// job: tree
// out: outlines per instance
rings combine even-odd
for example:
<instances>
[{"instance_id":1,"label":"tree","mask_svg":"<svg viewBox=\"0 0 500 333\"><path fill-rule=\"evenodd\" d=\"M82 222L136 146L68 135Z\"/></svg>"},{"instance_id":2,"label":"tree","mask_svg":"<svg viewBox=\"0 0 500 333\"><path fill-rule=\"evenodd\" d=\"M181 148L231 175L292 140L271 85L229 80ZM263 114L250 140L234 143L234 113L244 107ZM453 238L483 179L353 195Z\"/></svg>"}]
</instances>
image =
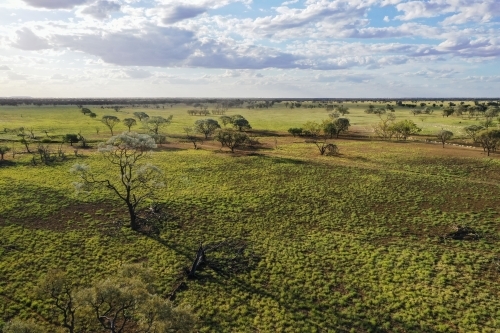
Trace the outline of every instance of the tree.
<instances>
[{"instance_id":1,"label":"tree","mask_svg":"<svg viewBox=\"0 0 500 333\"><path fill-rule=\"evenodd\" d=\"M443 149L445 144L445 143L453 137L453 133L451 131L443 130L442 130L437 133L437 139L442 142L442 143Z\"/></svg>"},{"instance_id":2,"label":"tree","mask_svg":"<svg viewBox=\"0 0 500 333\"><path fill-rule=\"evenodd\" d=\"M106 115L102 117L101 122L106 125L109 129L111 133L112 137L114 135L113 131L113 127L120 122L119 118L118 118L115 116Z\"/></svg>"},{"instance_id":3,"label":"tree","mask_svg":"<svg viewBox=\"0 0 500 333\"><path fill-rule=\"evenodd\" d=\"M335 111L331 113L330 112L329 116L331 119L335 119L339 118L341 114L339 113L341 112Z\"/></svg>"},{"instance_id":4,"label":"tree","mask_svg":"<svg viewBox=\"0 0 500 333\"><path fill-rule=\"evenodd\" d=\"M81 130L78 134L78 140L81 144L81 147L84 148L88 148L87 141L87 139L81 134Z\"/></svg>"},{"instance_id":5,"label":"tree","mask_svg":"<svg viewBox=\"0 0 500 333\"><path fill-rule=\"evenodd\" d=\"M464 130L467 136L471 138L475 144L476 141L477 143L476 137L478 133L479 132L485 128L483 126L475 125L471 125L466 127L465 126Z\"/></svg>"},{"instance_id":6,"label":"tree","mask_svg":"<svg viewBox=\"0 0 500 333\"><path fill-rule=\"evenodd\" d=\"M99 145L99 151L111 165L116 167L119 172L119 178L115 180L106 179L92 173L90 169L87 165L79 164L75 164L70 171L77 174L81 181L73 183L77 191L88 191L98 187L103 187L108 189L122 200L126 204L130 219L130 227L134 230L138 230L137 213L138 206L147 198L152 196L155 190L164 186L162 180L163 176L159 168L150 164L139 164L140 161L147 157L152 149L157 147L155 141L149 135L127 132L112 137L104 144Z\"/></svg>"},{"instance_id":7,"label":"tree","mask_svg":"<svg viewBox=\"0 0 500 333\"><path fill-rule=\"evenodd\" d=\"M379 108L374 108L372 113L378 115L380 117L387 112L385 108L381 107L377 107Z\"/></svg>"},{"instance_id":8,"label":"tree","mask_svg":"<svg viewBox=\"0 0 500 333\"><path fill-rule=\"evenodd\" d=\"M494 125L493 119L497 113L497 112L494 111L496 110L488 109L484 114L485 117L483 121L480 122L482 126L486 129Z\"/></svg>"},{"instance_id":9,"label":"tree","mask_svg":"<svg viewBox=\"0 0 500 333\"><path fill-rule=\"evenodd\" d=\"M498 144L500 140L500 130L483 130L477 134L477 143L478 141L486 152L487 150L487 155L489 156L491 151L495 151Z\"/></svg>"},{"instance_id":10,"label":"tree","mask_svg":"<svg viewBox=\"0 0 500 333\"><path fill-rule=\"evenodd\" d=\"M234 149L244 145L247 142L248 138L247 134L239 132L229 129L222 129L217 132L215 139L220 142L222 147L226 146L234 153Z\"/></svg>"},{"instance_id":11,"label":"tree","mask_svg":"<svg viewBox=\"0 0 500 333\"><path fill-rule=\"evenodd\" d=\"M155 294L151 293L152 286L136 276L115 278L99 281L90 288L82 291L82 303L94 317L94 322L99 322L100 327L111 333L126 332L142 332L146 333L163 332L177 332L182 333L193 332L195 319L188 309L180 307L174 307L172 303Z\"/></svg>"},{"instance_id":12,"label":"tree","mask_svg":"<svg viewBox=\"0 0 500 333\"><path fill-rule=\"evenodd\" d=\"M52 319L58 319L61 315L61 325L71 333L75 333L76 321L76 317L75 315L77 308L75 297L74 289L70 281L66 276L64 272L56 270L53 270L48 272L44 279L40 282L37 292L38 296L43 299L48 299L48 302L56 309Z\"/></svg>"},{"instance_id":13,"label":"tree","mask_svg":"<svg viewBox=\"0 0 500 333\"><path fill-rule=\"evenodd\" d=\"M159 134L159 130L165 126L169 125L170 124L173 117L171 114L168 118L166 118L159 116L155 116L145 119L145 123L150 132L157 136Z\"/></svg>"},{"instance_id":14,"label":"tree","mask_svg":"<svg viewBox=\"0 0 500 333\"><path fill-rule=\"evenodd\" d=\"M203 143L203 141L195 135L193 133L196 131L191 127L185 127L184 130L186 134L186 138L189 142L193 143L195 151L198 147L197 146L198 142Z\"/></svg>"},{"instance_id":15,"label":"tree","mask_svg":"<svg viewBox=\"0 0 500 333\"><path fill-rule=\"evenodd\" d=\"M418 109L414 109L411 111L409 112L415 116L418 115L422 113L422 110Z\"/></svg>"},{"instance_id":16,"label":"tree","mask_svg":"<svg viewBox=\"0 0 500 333\"><path fill-rule=\"evenodd\" d=\"M135 117L139 119L139 121L142 121L150 117L149 116L149 115L144 112L135 112L133 113Z\"/></svg>"},{"instance_id":17,"label":"tree","mask_svg":"<svg viewBox=\"0 0 500 333\"><path fill-rule=\"evenodd\" d=\"M454 113L455 111L453 107L446 107L448 108L444 108L442 112L443 117L448 117Z\"/></svg>"},{"instance_id":18,"label":"tree","mask_svg":"<svg viewBox=\"0 0 500 333\"><path fill-rule=\"evenodd\" d=\"M374 106L370 104L367 109L366 108L364 112L368 114L373 114L373 112L375 108Z\"/></svg>"},{"instance_id":19,"label":"tree","mask_svg":"<svg viewBox=\"0 0 500 333\"><path fill-rule=\"evenodd\" d=\"M426 114L432 114L434 110L433 109L429 107L425 107L422 112Z\"/></svg>"},{"instance_id":20,"label":"tree","mask_svg":"<svg viewBox=\"0 0 500 333\"><path fill-rule=\"evenodd\" d=\"M324 155L331 156L338 155L339 151L337 146L333 144L327 142L326 139L322 140L310 139L312 140L307 140L304 142L309 143L314 143L318 149L320 153L320 155Z\"/></svg>"},{"instance_id":21,"label":"tree","mask_svg":"<svg viewBox=\"0 0 500 333\"><path fill-rule=\"evenodd\" d=\"M93 112L92 111L89 115L89 117L95 119L97 116L97 114Z\"/></svg>"},{"instance_id":22,"label":"tree","mask_svg":"<svg viewBox=\"0 0 500 333\"><path fill-rule=\"evenodd\" d=\"M225 115L218 118L221 120L221 121L224 127L228 124L231 124L232 121L230 116L225 116Z\"/></svg>"},{"instance_id":23,"label":"tree","mask_svg":"<svg viewBox=\"0 0 500 333\"><path fill-rule=\"evenodd\" d=\"M338 138L340 133L348 131L350 124L349 119L345 118L338 118L333 121L336 131L336 137Z\"/></svg>"},{"instance_id":24,"label":"tree","mask_svg":"<svg viewBox=\"0 0 500 333\"><path fill-rule=\"evenodd\" d=\"M389 140L393 137L394 133L394 130L392 125L396 118L394 114L392 113L388 113L385 118L379 117L382 119L381 120L378 124L374 126L374 130L376 134L376 135L385 140Z\"/></svg>"},{"instance_id":25,"label":"tree","mask_svg":"<svg viewBox=\"0 0 500 333\"><path fill-rule=\"evenodd\" d=\"M343 104L336 106L337 111L343 116L346 114L349 114L349 108L343 105Z\"/></svg>"},{"instance_id":26,"label":"tree","mask_svg":"<svg viewBox=\"0 0 500 333\"><path fill-rule=\"evenodd\" d=\"M131 118L126 118L123 120L123 124L127 127L128 127L128 131L130 132L130 129L131 127L136 125L137 123L135 119Z\"/></svg>"},{"instance_id":27,"label":"tree","mask_svg":"<svg viewBox=\"0 0 500 333\"><path fill-rule=\"evenodd\" d=\"M393 130L399 140L401 138L405 140L411 135L415 134L421 131L421 127L420 129L413 121L409 120L401 120L403 121L396 122L391 126L391 130Z\"/></svg>"},{"instance_id":28,"label":"tree","mask_svg":"<svg viewBox=\"0 0 500 333\"><path fill-rule=\"evenodd\" d=\"M81 112L85 115L92 113L93 112L89 109L87 108L83 108L82 107Z\"/></svg>"},{"instance_id":29,"label":"tree","mask_svg":"<svg viewBox=\"0 0 500 333\"><path fill-rule=\"evenodd\" d=\"M69 333L82 332L99 332L104 331L113 333L126 332L150 333L169 332L192 332L196 321L190 310L184 307L174 307L172 303L166 300L155 293L155 278L152 272L136 265L125 265L118 274L103 280L94 281L89 287L82 289L77 289L67 275L60 271L50 271L39 284L38 291L39 297L51 305L51 315L50 322L58 325ZM29 333L41 332L32 329L30 323L19 322L18 326L25 328L24 330L9 330L8 333Z\"/></svg>"},{"instance_id":30,"label":"tree","mask_svg":"<svg viewBox=\"0 0 500 333\"><path fill-rule=\"evenodd\" d=\"M70 144L72 147L73 145L73 143L77 143L79 141L78 136L77 134L66 134L63 138L63 142L71 143Z\"/></svg>"},{"instance_id":31,"label":"tree","mask_svg":"<svg viewBox=\"0 0 500 333\"><path fill-rule=\"evenodd\" d=\"M11 148L6 146L0 146L0 161L3 161L4 159L4 155L11 150Z\"/></svg>"},{"instance_id":32,"label":"tree","mask_svg":"<svg viewBox=\"0 0 500 333\"><path fill-rule=\"evenodd\" d=\"M17 136L21 137L20 142L25 146L26 150L27 153L31 154L31 149L30 151L29 147L32 142L32 136L31 136L27 133L26 132L24 127L20 127L17 131L18 132Z\"/></svg>"},{"instance_id":33,"label":"tree","mask_svg":"<svg viewBox=\"0 0 500 333\"><path fill-rule=\"evenodd\" d=\"M304 135L308 136L315 137L319 135L322 129L322 128L321 124L312 121L308 121L302 126Z\"/></svg>"},{"instance_id":34,"label":"tree","mask_svg":"<svg viewBox=\"0 0 500 333\"><path fill-rule=\"evenodd\" d=\"M235 115L231 117L231 124L241 132L244 129L251 129L251 127L248 121L243 116L239 115Z\"/></svg>"},{"instance_id":35,"label":"tree","mask_svg":"<svg viewBox=\"0 0 500 333\"><path fill-rule=\"evenodd\" d=\"M322 124L323 128L323 131L325 135L329 135L331 139L337 132L337 129L333 122L329 120L325 120Z\"/></svg>"},{"instance_id":36,"label":"tree","mask_svg":"<svg viewBox=\"0 0 500 333\"><path fill-rule=\"evenodd\" d=\"M216 120L212 119L203 119L201 120L197 120L194 125L194 128L197 132L205 135L205 139L209 139L207 138L214 133L217 129L221 128L219 124Z\"/></svg>"},{"instance_id":37,"label":"tree","mask_svg":"<svg viewBox=\"0 0 500 333\"><path fill-rule=\"evenodd\" d=\"M38 324L33 321L22 321L18 319L13 319L13 320L7 323L3 328L2 332L5 333L44 333L44 330Z\"/></svg>"}]
</instances>

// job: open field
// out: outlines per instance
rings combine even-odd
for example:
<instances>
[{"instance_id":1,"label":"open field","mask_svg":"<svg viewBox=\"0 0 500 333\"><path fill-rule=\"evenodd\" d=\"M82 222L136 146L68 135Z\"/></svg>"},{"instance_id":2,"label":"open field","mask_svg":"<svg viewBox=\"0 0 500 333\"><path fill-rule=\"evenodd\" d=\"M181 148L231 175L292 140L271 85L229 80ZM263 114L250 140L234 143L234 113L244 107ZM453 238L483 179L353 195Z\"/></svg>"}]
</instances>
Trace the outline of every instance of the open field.
<instances>
[{"instance_id":1,"label":"open field","mask_svg":"<svg viewBox=\"0 0 500 333\"><path fill-rule=\"evenodd\" d=\"M66 143L67 160L49 165L31 165L29 154L7 155L0 169L0 324L14 317L33 318L53 332L48 304L37 298L35 287L49 269L64 268L77 286L82 286L113 275L123 264L136 263L149 267L155 272L155 287L160 295L168 295L177 283L180 272L191 264L200 243L211 243L230 238L244 240L255 257L246 269L229 274L206 268L199 272L197 279L187 281L187 288L176 295L175 303L190 305L198 319L197 330L201 332L498 332L500 327L500 216L498 211L500 160L495 153L488 158L481 148L470 148L423 143L370 140L343 136L332 140L340 148L340 156L320 156L316 147L286 133L288 128L328 118L325 108L289 110L280 104L270 109L230 109L227 115L242 114L260 137L261 147L230 153L216 142L205 141L198 150L180 139L184 128L202 117L187 115L188 106L161 109L124 108L120 111L93 109L98 115L111 114L124 118L139 110L152 115L173 115L173 123L165 129L169 140L152 154L149 161L164 170L167 187L157 191L157 199L167 207L169 221L158 238L150 237L116 225L116 221L127 217L122 203L108 191L95 191L88 195L76 194L72 182L77 179L68 171L74 163L87 163L97 173L113 178L117 172L93 149L81 150L77 157ZM76 107L1 107L0 128L32 128L42 138L44 129L52 137L81 132L93 141L103 141L111 136L103 124L82 115ZM412 119L423 128L422 134L430 136L441 128L450 129L463 142L461 128L478 121L452 116L443 118L439 109L422 119L412 116L407 108L396 108L397 119ZM368 137L379 117L362 112L369 103L350 104L351 131ZM457 225L472 227L481 236L478 240L441 239ZM0 141L16 138L8 133L2 133ZM126 129L120 124L115 129L116 134Z\"/></svg>"},{"instance_id":2,"label":"open field","mask_svg":"<svg viewBox=\"0 0 500 333\"><path fill-rule=\"evenodd\" d=\"M62 135L66 133L76 133L81 132L91 138L104 139L108 137L110 131L98 120L105 115L114 115L121 119L133 117L133 113L143 111L152 116L173 116L172 124L167 128L167 134L182 134L184 127L192 125L194 121L205 117L188 115L186 111L195 107L183 104L173 105L164 105L160 108L125 107L118 112L112 109L102 109L98 107L88 107L97 114L97 119L92 119L80 113L76 106L38 107L32 106L0 107L0 129L21 127L32 128L39 132L46 130L52 135ZM388 104L394 106L397 119L410 119L423 129L422 134L432 135L442 128L450 130L460 136L464 134L461 129L465 126L478 123L475 119L469 119L465 116L461 117L443 117L438 106L431 115L412 115L409 108L396 106L394 102L388 103L379 103L361 102L357 103L345 103L351 113L347 115L354 129L368 133L373 131L371 125L375 124L379 119L377 115L363 113L370 104L380 108ZM231 109L226 113L229 115L240 114L251 121L252 126L256 129L285 132L289 127L297 127L308 121L321 121L328 118L328 113L324 107L314 108L287 108L284 103L279 103L268 109L247 109L246 107ZM128 129L120 123L114 130L118 132ZM434 102L426 102L430 107ZM310 102L303 105L314 104L319 104ZM219 116L208 116L216 119ZM0 139L7 137L0 135ZM97 128L100 134L95 133ZM443 104L448 106L448 101Z\"/></svg>"}]
</instances>

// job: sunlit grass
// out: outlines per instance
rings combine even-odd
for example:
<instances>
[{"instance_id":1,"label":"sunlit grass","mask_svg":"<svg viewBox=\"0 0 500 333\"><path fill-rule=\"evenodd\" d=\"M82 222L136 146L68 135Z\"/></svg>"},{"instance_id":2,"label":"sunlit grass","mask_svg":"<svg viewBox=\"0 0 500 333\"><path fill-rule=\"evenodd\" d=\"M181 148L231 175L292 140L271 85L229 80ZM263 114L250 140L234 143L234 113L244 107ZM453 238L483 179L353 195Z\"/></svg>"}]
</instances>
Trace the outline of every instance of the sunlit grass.
<instances>
[{"instance_id":1,"label":"sunlit grass","mask_svg":"<svg viewBox=\"0 0 500 333\"><path fill-rule=\"evenodd\" d=\"M113 222L127 217L122 205L110 192L98 191L86 196L75 194L69 169L76 162L88 163L97 173L113 178L118 175L98 153L89 150L84 157L68 156L67 160L48 166L31 166L28 154L16 156L13 163L0 166L0 316L3 322L15 316L48 319L48 305L35 298L35 287L39 278L50 268L65 268L79 285L114 274L124 263L141 262L156 271L158 292L168 295L180 272L189 265L200 242L209 243L232 237L245 239L261 259L253 269L230 277L222 276L209 269L200 272L199 279L188 282L188 289L178 294L175 302L191 304L201 320L199 331L204 332L492 332L500 330L500 288L497 262L500 255L498 206L500 165L497 159L485 159L478 149L477 156L445 155L426 144L336 140L342 154L337 157L321 157L313 146L303 140L279 137L277 149L262 150L255 156L223 153L210 148L195 150L188 144L177 149L154 152L150 160L165 172L167 187L157 192L157 200L167 205L170 218L160 242L117 226ZM54 135L78 130L79 122L91 122L80 129L91 131L94 123L74 107L43 111L46 115L33 120L39 110L7 112L10 116L4 127L52 125ZM310 120L321 120L327 115L324 109L290 110L282 107L268 110L230 110L246 116L255 129L283 130ZM469 225L484 236L478 241L441 241L439 237L456 224ZM182 127L197 120L180 109L145 112L153 114L174 114L174 123L167 129L168 133L182 133ZM362 127L376 121L353 107L352 121ZM265 137L261 140L273 148L274 139ZM51 121L59 117L67 123L58 124Z\"/></svg>"}]
</instances>

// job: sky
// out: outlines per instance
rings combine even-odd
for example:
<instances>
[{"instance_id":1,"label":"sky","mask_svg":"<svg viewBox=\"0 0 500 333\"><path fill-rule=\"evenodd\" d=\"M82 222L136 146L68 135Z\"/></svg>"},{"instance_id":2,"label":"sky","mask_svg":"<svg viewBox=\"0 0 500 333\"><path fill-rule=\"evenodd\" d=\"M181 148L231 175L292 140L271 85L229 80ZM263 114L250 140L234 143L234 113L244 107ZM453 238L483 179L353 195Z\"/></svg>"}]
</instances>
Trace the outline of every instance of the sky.
<instances>
[{"instance_id":1,"label":"sky","mask_svg":"<svg viewBox=\"0 0 500 333\"><path fill-rule=\"evenodd\" d=\"M144 97L311 98L500 97L500 0L151 0L0 0L0 97L19 96L46 97Z\"/></svg>"}]
</instances>

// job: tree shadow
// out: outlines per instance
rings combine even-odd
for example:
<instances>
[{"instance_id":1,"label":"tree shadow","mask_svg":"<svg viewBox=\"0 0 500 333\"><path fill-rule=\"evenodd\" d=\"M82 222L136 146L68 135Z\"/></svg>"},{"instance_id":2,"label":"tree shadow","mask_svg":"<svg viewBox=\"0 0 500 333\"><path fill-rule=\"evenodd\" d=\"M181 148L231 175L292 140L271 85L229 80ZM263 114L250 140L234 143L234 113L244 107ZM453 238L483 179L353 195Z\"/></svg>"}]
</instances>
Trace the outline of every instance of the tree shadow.
<instances>
[{"instance_id":1,"label":"tree shadow","mask_svg":"<svg viewBox=\"0 0 500 333\"><path fill-rule=\"evenodd\" d=\"M317 328L317 332L326 332L333 329L336 332L380 332L393 332L395 327L405 332L416 332L435 333L439 332L429 326L421 328L420 324L405 322L401 320L391 318L389 313L385 319L390 322L390 328L385 328L381 327L381 323L374 322L366 318L366 314L361 311L355 313L343 314L338 311L335 315L337 320L337 324L331 327L323 327L313 320L307 317L307 313L311 311L317 311L322 312L330 309L330 305L321 305L318 310L317 302L314 306L303 306L311 301L308 299L296 294L288 301L283 301L283 298L276 295L261 288L253 286L238 276L232 276L230 281L226 276L214 271L217 275L204 277L196 282L202 284L209 282L216 283L226 289L236 288L247 293L270 299L279 304L281 308L293 315L302 314L303 318L300 319ZM244 295L241 301L243 303L247 303L248 299ZM238 293L231 292L232 297L237 297ZM204 278L207 282L202 282ZM253 316L259 315L254 313ZM218 323L212 322L216 325Z\"/></svg>"},{"instance_id":2,"label":"tree shadow","mask_svg":"<svg viewBox=\"0 0 500 333\"><path fill-rule=\"evenodd\" d=\"M313 164L310 162L299 159L280 157L272 156L261 154L258 155L255 155L265 160L267 160L273 163L278 164L302 165L309 164Z\"/></svg>"},{"instance_id":3,"label":"tree shadow","mask_svg":"<svg viewBox=\"0 0 500 333\"><path fill-rule=\"evenodd\" d=\"M16 165L17 163L13 161L9 160L3 160L1 161L0 162L0 168L5 167L12 167Z\"/></svg>"},{"instance_id":4,"label":"tree shadow","mask_svg":"<svg viewBox=\"0 0 500 333\"><path fill-rule=\"evenodd\" d=\"M180 147L174 147L168 146L164 144L159 144L157 148L156 147L156 151L161 151L176 152L188 150L189 149L178 148Z\"/></svg>"},{"instance_id":5,"label":"tree shadow","mask_svg":"<svg viewBox=\"0 0 500 333\"><path fill-rule=\"evenodd\" d=\"M276 131L268 130L252 130L247 133L251 133L253 135L267 137L284 137L288 136L288 134L280 133Z\"/></svg>"}]
</instances>

